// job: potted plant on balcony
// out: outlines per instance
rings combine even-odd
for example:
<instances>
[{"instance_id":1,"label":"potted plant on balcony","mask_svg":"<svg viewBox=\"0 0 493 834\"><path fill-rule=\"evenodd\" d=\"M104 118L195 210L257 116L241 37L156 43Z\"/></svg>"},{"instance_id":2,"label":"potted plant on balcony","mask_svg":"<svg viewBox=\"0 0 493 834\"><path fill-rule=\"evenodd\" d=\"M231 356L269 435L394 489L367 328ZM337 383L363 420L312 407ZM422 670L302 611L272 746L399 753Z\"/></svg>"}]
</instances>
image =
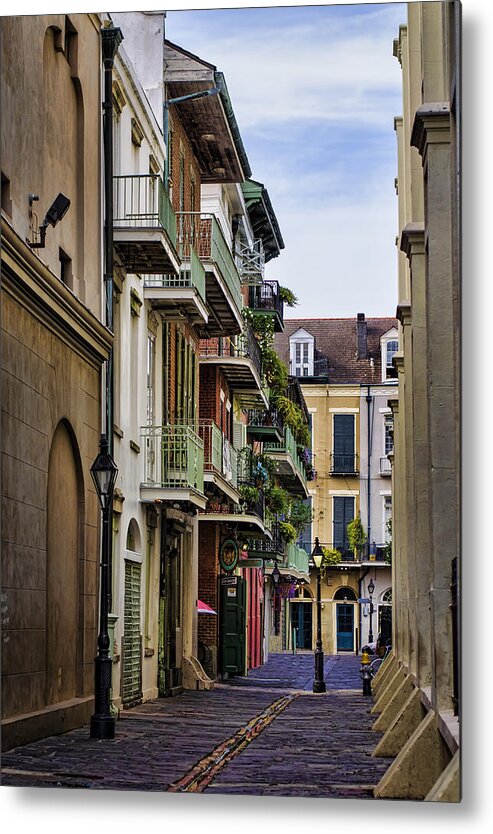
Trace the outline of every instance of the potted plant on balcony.
<instances>
[{"instance_id":1,"label":"potted plant on balcony","mask_svg":"<svg viewBox=\"0 0 493 834\"><path fill-rule=\"evenodd\" d=\"M298 299L294 292L288 288L283 286L279 286L279 299L285 304L289 307L295 307L298 303Z\"/></svg>"},{"instance_id":2,"label":"potted plant on balcony","mask_svg":"<svg viewBox=\"0 0 493 834\"><path fill-rule=\"evenodd\" d=\"M295 541L297 537L297 532L295 527L290 522L286 521L281 521L279 524L280 533L283 538L287 543L291 543Z\"/></svg>"},{"instance_id":3,"label":"potted plant on balcony","mask_svg":"<svg viewBox=\"0 0 493 834\"><path fill-rule=\"evenodd\" d=\"M241 485L239 488L240 497L241 501L246 506L247 510L257 503L259 499L259 490L257 487L245 485Z\"/></svg>"},{"instance_id":4,"label":"potted plant on balcony","mask_svg":"<svg viewBox=\"0 0 493 834\"><path fill-rule=\"evenodd\" d=\"M291 502L291 498L288 492L280 486L269 486L266 490L266 504L269 510L275 515L285 515L290 512Z\"/></svg>"},{"instance_id":5,"label":"potted plant on balcony","mask_svg":"<svg viewBox=\"0 0 493 834\"><path fill-rule=\"evenodd\" d=\"M340 551L335 548L331 548L323 547L323 557L321 567L321 573L324 578L327 573L328 568L332 566L337 566L342 560L342 555Z\"/></svg>"},{"instance_id":6,"label":"potted plant on balcony","mask_svg":"<svg viewBox=\"0 0 493 834\"><path fill-rule=\"evenodd\" d=\"M360 515L351 520L347 526L347 531L349 547L353 552L356 559L362 552L367 540L367 538L362 525Z\"/></svg>"}]
</instances>

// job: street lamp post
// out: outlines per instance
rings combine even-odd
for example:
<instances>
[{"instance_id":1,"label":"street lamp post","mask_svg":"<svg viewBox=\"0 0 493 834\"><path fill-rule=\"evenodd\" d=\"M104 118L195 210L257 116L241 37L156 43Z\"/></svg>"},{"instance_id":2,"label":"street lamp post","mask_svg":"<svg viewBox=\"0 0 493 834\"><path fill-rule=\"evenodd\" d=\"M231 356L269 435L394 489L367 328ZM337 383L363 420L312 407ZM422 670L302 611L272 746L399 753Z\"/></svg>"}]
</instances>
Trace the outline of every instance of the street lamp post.
<instances>
[{"instance_id":1,"label":"street lamp post","mask_svg":"<svg viewBox=\"0 0 493 834\"><path fill-rule=\"evenodd\" d=\"M326 685L324 679L324 661L321 632L321 567L323 556L323 551L319 543L318 537L316 538L312 556L317 572L317 631L316 646L314 658L315 662L315 672L313 686L313 693L319 693L326 692Z\"/></svg>"},{"instance_id":2,"label":"street lamp post","mask_svg":"<svg viewBox=\"0 0 493 834\"><path fill-rule=\"evenodd\" d=\"M370 598L369 609L369 629L368 642L371 643L373 642L372 620L374 608L373 607L373 595L375 588L374 584L373 579L370 579L368 586L369 600Z\"/></svg>"},{"instance_id":3,"label":"street lamp post","mask_svg":"<svg viewBox=\"0 0 493 834\"><path fill-rule=\"evenodd\" d=\"M110 708L110 696L112 677L112 661L109 650L108 618L109 606L109 547L111 540L110 520L114 487L118 470L110 454L107 436L101 435L100 450L90 470L102 509L102 534L100 576L100 611L97 655L95 659L95 712L91 718L90 731L91 738L104 739L113 739L115 735L115 720Z\"/></svg>"}]
</instances>

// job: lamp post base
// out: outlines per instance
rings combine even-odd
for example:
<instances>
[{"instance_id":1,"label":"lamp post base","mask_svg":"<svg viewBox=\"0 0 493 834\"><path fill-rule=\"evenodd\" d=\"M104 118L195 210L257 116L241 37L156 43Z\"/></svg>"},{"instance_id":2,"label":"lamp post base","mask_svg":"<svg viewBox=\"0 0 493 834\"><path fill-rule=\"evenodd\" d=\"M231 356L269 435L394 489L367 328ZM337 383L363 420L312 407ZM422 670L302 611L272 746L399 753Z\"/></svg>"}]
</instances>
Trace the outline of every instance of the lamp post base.
<instances>
[{"instance_id":1,"label":"lamp post base","mask_svg":"<svg viewBox=\"0 0 493 834\"><path fill-rule=\"evenodd\" d=\"M324 659L323 652L319 650L315 650L315 675L313 685L313 693L319 693L326 692L326 685L324 680L324 676L323 672L324 668Z\"/></svg>"},{"instance_id":2,"label":"lamp post base","mask_svg":"<svg viewBox=\"0 0 493 834\"><path fill-rule=\"evenodd\" d=\"M99 715L94 715L91 717L90 728L90 737L95 739L106 740L115 738L115 720L113 716Z\"/></svg>"}]
</instances>

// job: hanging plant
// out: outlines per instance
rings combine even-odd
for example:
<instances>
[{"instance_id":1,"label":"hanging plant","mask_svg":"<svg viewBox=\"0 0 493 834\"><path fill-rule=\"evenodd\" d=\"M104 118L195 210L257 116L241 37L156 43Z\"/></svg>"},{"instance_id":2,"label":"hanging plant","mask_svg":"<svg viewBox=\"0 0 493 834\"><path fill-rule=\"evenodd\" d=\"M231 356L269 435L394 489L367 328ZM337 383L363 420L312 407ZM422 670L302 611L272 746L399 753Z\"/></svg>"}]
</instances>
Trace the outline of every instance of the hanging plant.
<instances>
[{"instance_id":1,"label":"hanging plant","mask_svg":"<svg viewBox=\"0 0 493 834\"><path fill-rule=\"evenodd\" d=\"M340 551L334 548L322 548L323 552L323 557L321 567L321 574L324 578L327 573L329 567L338 565L342 560L342 555Z\"/></svg>"},{"instance_id":2,"label":"hanging plant","mask_svg":"<svg viewBox=\"0 0 493 834\"><path fill-rule=\"evenodd\" d=\"M279 296L280 300L288 306L293 307L298 304L298 299L296 295L288 288L283 286L279 286Z\"/></svg>"},{"instance_id":3,"label":"hanging plant","mask_svg":"<svg viewBox=\"0 0 493 834\"><path fill-rule=\"evenodd\" d=\"M249 507L252 505L257 503L259 499L259 489L253 486L241 485L239 489L240 496L242 501Z\"/></svg>"},{"instance_id":4,"label":"hanging plant","mask_svg":"<svg viewBox=\"0 0 493 834\"><path fill-rule=\"evenodd\" d=\"M355 557L362 551L367 539L367 537L364 531L361 521L360 516L356 516L347 526L347 531L349 547L353 550Z\"/></svg>"},{"instance_id":5,"label":"hanging plant","mask_svg":"<svg viewBox=\"0 0 493 834\"><path fill-rule=\"evenodd\" d=\"M302 531L304 526L311 523L313 516L311 507L298 498L292 501L289 517L289 521L293 526L295 528L298 536Z\"/></svg>"},{"instance_id":6,"label":"hanging plant","mask_svg":"<svg viewBox=\"0 0 493 834\"><path fill-rule=\"evenodd\" d=\"M269 486L266 490L266 505L273 514L284 515L289 513L291 505L291 497L287 491L283 488L278 486Z\"/></svg>"},{"instance_id":7,"label":"hanging plant","mask_svg":"<svg viewBox=\"0 0 493 834\"><path fill-rule=\"evenodd\" d=\"M285 521L281 521L279 524L279 528L281 535L286 541L286 542L291 543L295 541L297 537L297 532L295 527L289 522Z\"/></svg>"},{"instance_id":8,"label":"hanging plant","mask_svg":"<svg viewBox=\"0 0 493 834\"><path fill-rule=\"evenodd\" d=\"M388 538L385 547L385 552L384 559L387 564L392 564L392 520L393 519L389 518L386 523L386 529L388 534Z\"/></svg>"}]
</instances>

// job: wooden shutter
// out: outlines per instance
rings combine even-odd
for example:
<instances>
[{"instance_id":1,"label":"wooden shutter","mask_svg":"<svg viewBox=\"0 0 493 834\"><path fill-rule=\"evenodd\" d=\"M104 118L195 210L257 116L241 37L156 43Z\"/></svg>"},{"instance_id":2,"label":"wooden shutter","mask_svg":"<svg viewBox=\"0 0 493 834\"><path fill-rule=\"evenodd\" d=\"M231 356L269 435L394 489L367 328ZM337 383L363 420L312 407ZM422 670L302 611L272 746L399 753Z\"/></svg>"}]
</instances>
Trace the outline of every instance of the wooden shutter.
<instances>
[{"instance_id":1,"label":"wooden shutter","mask_svg":"<svg viewBox=\"0 0 493 834\"><path fill-rule=\"evenodd\" d=\"M141 564L125 560L124 624L123 651L122 700L125 707L141 702L142 698L141 678L142 664L142 642L140 630Z\"/></svg>"},{"instance_id":2,"label":"wooden shutter","mask_svg":"<svg viewBox=\"0 0 493 834\"><path fill-rule=\"evenodd\" d=\"M333 420L333 424L334 438L333 436L334 467L337 472L355 472L354 447L354 414L335 414Z\"/></svg>"},{"instance_id":3,"label":"wooden shutter","mask_svg":"<svg viewBox=\"0 0 493 834\"><path fill-rule=\"evenodd\" d=\"M333 499L333 546L338 549L343 550L348 549L347 530L347 525L354 517L354 497L345 497L340 496Z\"/></svg>"}]
</instances>

